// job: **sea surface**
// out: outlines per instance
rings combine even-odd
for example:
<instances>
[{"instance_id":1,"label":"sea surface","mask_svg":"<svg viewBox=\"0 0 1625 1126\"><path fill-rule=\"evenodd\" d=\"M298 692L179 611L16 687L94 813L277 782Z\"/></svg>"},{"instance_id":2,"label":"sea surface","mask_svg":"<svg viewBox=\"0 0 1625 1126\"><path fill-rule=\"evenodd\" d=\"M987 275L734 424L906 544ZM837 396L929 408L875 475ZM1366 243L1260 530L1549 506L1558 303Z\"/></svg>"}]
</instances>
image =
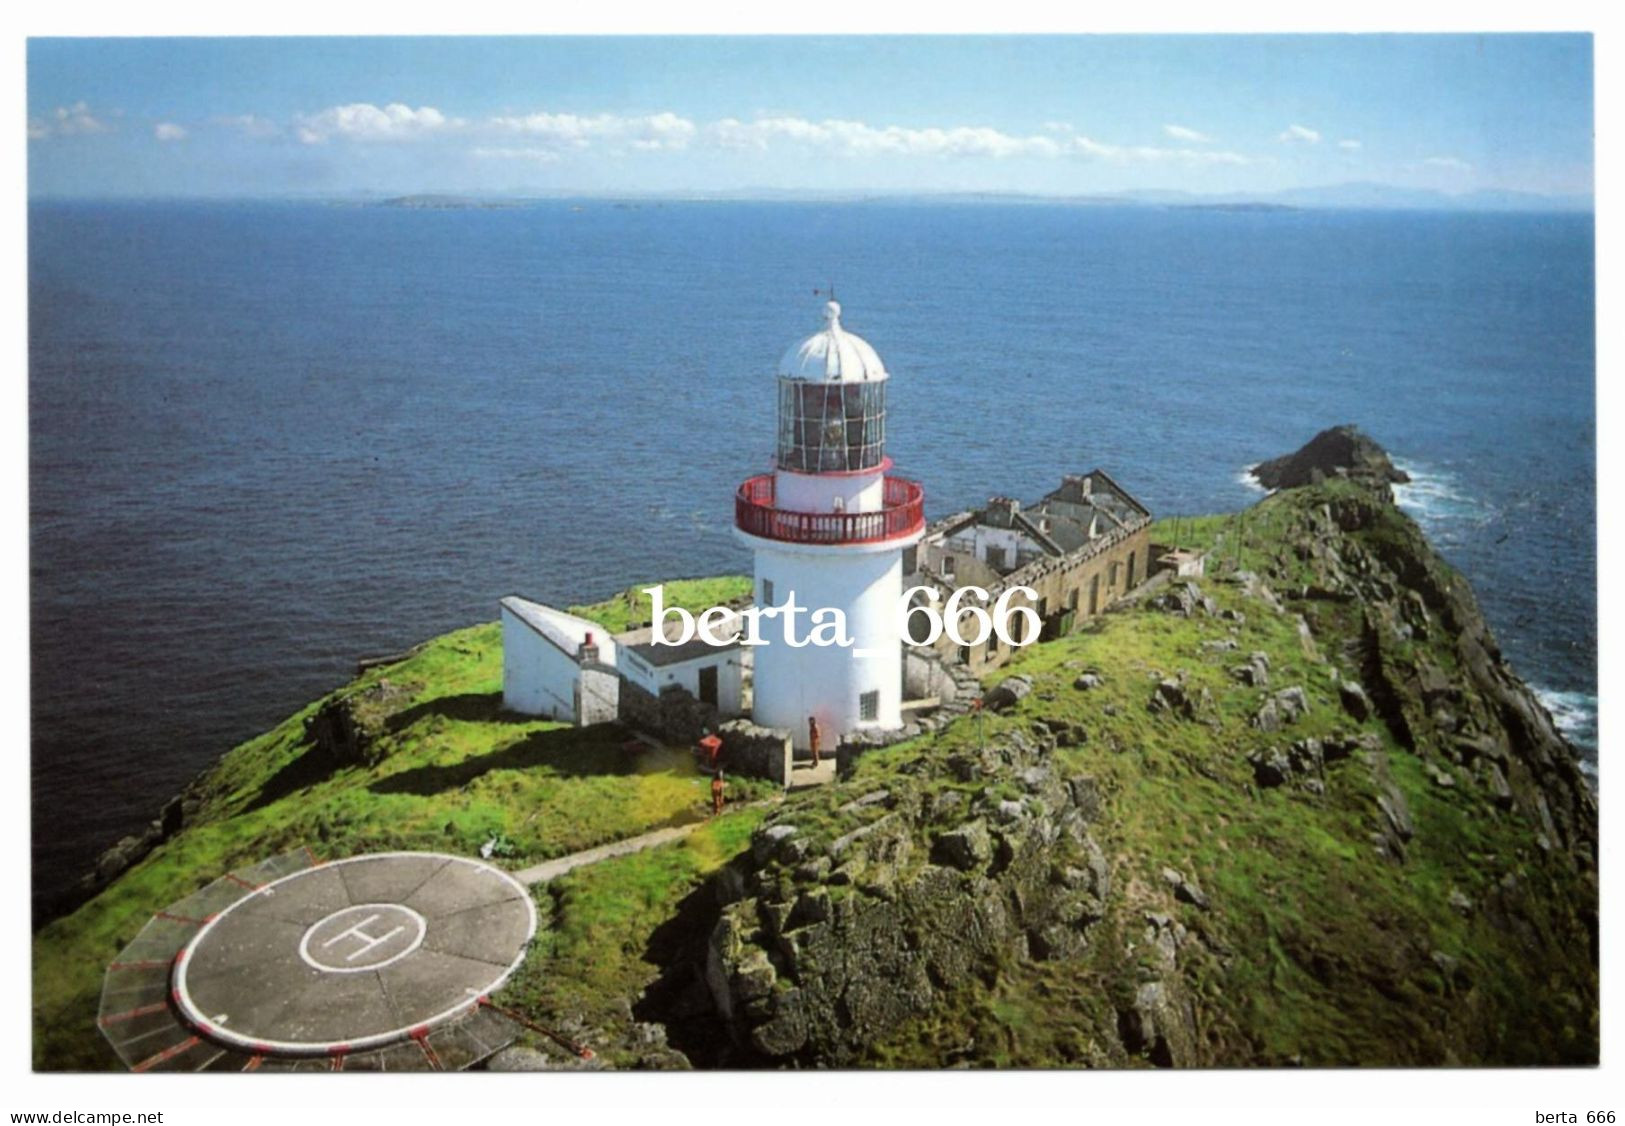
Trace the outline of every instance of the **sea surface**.
<instances>
[{"instance_id":1,"label":"sea surface","mask_svg":"<svg viewBox=\"0 0 1625 1126\"><path fill-rule=\"evenodd\" d=\"M888 445L899 472L923 480L932 517L1003 494L1036 500L1067 472L1103 466L1161 516L1236 509L1258 499L1242 470L1340 422L1361 424L1416 478L1398 497L1473 584L1505 651L1595 767L1596 631L1593 223L1589 215L1219 211L1029 205L708 202L619 204L583 199L501 210L423 210L302 203L33 203L29 213L33 852L36 895L65 883L225 750L349 679L358 656L395 651L443 631L496 617L497 598L515 592L566 604L655 579L749 569L729 530L736 482L770 466L778 355L822 323L815 288L835 284L848 327L875 344L892 375Z\"/></svg>"}]
</instances>

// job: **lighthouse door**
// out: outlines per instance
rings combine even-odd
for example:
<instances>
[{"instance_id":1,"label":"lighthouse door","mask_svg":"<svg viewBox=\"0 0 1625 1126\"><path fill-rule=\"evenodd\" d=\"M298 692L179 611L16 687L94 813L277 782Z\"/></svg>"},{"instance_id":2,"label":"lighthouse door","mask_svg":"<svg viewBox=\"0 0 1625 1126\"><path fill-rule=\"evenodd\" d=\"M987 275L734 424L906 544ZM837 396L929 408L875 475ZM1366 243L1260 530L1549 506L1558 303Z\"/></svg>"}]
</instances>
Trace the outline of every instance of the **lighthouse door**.
<instances>
[{"instance_id":1,"label":"lighthouse door","mask_svg":"<svg viewBox=\"0 0 1625 1126\"><path fill-rule=\"evenodd\" d=\"M718 703L718 671L715 666L703 667L698 670L698 694L701 701L716 707Z\"/></svg>"}]
</instances>

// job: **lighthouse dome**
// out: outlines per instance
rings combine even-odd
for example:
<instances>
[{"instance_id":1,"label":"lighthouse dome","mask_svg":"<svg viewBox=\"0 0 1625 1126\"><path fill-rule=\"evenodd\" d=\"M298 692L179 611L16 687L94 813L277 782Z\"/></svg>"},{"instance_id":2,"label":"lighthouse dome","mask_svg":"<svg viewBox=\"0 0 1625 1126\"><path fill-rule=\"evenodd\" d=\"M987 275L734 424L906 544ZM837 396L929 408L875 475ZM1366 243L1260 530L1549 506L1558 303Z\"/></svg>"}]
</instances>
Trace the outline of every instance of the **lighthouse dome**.
<instances>
[{"instance_id":1,"label":"lighthouse dome","mask_svg":"<svg viewBox=\"0 0 1625 1126\"><path fill-rule=\"evenodd\" d=\"M871 345L860 337L845 330L840 323L841 306L831 299L825 306L826 327L788 349L780 360L777 373L782 377L822 382L856 382L884 380L886 375L881 359Z\"/></svg>"}]
</instances>

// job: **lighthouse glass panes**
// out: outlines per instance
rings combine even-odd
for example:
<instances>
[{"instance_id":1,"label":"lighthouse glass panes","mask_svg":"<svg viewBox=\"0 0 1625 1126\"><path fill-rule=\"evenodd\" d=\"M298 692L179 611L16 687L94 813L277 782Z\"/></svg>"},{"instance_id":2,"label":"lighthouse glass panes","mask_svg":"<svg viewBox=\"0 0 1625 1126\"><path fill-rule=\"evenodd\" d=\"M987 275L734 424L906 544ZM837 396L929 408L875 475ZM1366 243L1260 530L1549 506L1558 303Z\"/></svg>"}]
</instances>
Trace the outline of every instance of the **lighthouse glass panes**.
<instances>
[{"instance_id":1,"label":"lighthouse glass panes","mask_svg":"<svg viewBox=\"0 0 1625 1126\"><path fill-rule=\"evenodd\" d=\"M883 380L841 383L812 382L781 377L779 397L778 468L794 472L846 472L879 468L884 460L885 384Z\"/></svg>"}]
</instances>

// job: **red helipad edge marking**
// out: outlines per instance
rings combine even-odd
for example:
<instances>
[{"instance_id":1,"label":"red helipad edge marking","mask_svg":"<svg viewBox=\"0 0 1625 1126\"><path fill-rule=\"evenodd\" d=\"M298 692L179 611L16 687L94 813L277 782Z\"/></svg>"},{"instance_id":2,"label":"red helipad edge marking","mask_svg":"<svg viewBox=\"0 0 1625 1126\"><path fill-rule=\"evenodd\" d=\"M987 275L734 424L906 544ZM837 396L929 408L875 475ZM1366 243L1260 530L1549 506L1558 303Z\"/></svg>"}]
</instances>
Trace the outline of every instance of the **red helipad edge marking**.
<instances>
[{"instance_id":1,"label":"red helipad edge marking","mask_svg":"<svg viewBox=\"0 0 1625 1126\"><path fill-rule=\"evenodd\" d=\"M342 1057L352 1051L351 1045L347 1043L339 1043L329 1047L328 1054L332 1056Z\"/></svg>"},{"instance_id":2,"label":"red helipad edge marking","mask_svg":"<svg viewBox=\"0 0 1625 1126\"><path fill-rule=\"evenodd\" d=\"M242 1069L244 1072L248 1072L258 1070L264 1059L264 1055L256 1054L249 1059Z\"/></svg>"},{"instance_id":3,"label":"red helipad edge marking","mask_svg":"<svg viewBox=\"0 0 1625 1126\"><path fill-rule=\"evenodd\" d=\"M260 890L265 885L252 883L239 877L235 873L227 872L225 878L245 888L256 891Z\"/></svg>"},{"instance_id":4,"label":"red helipad edge marking","mask_svg":"<svg viewBox=\"0 0 1625 1126\"><path fill-rule=\"evenodd\" d=\"M438 1056L428 1042L426 1036L420 1037L414 1034L413 1039L418 1045L429 1063L431 1070L443 1071L444 1067Z\"/></svg>"},{"instance_id":5,"label":"red helipad edge marking","mask_svg":"<svg viewBox=\"0 0 1625 1126\"><path fill-rule=\"evenodd\" d=\"M97 1023L103 1027L142 1016L167 1011L169 1002L157 1002L145 1006L99 1018Z\"/></svg>"},{"instance_id":6,"label":"red helipad edge marking","mask_svg":"<svg viewBox=\"0 0 1625 1126\"><path fill-rule=\"evenodd\" d=\"M345 1054L337 1054L332 1057L330 1069L335 1072L342 1071L344 1067Z\"/></svg>"},{"instance_id":7,"label":"red helipad edge marking","mask_svg":"<svg viewBox=\"0 0 1625 1126\"><path fill-rule=\"evenodd\" d=\"M200 1037L195 1035L151 1057L132 1067L132 1072L138 1073L143 1072L180 1054L201 1042Z\"/></svg>"},{"instance_id":8,"label":"red helipad edge marking","mask_svg":"<svg viewBox=\"0 0 1625 1126\"><path fill-rule=\"evenodd\" d=\"M300 847L302 847L311 861L312 865L318 867L324 864L307 844Z\"/></svg>"},{"instance_id":9,"label":"red helipad edge marking","mask_svg":"<svg viewBox=\"0 0 1625 1126\"><path fill-rule=\"evenodd\" d=\"M475 1001L475 1007L482 1005L520 1025L547 1037L566 1049L575 1053L580 1059L591 1060L595 1058L594 1050L584 1045L577 1044L512 1010L505 1008L490 1001L488 996L482 995Z\"/></svg>"}]
</instances>

